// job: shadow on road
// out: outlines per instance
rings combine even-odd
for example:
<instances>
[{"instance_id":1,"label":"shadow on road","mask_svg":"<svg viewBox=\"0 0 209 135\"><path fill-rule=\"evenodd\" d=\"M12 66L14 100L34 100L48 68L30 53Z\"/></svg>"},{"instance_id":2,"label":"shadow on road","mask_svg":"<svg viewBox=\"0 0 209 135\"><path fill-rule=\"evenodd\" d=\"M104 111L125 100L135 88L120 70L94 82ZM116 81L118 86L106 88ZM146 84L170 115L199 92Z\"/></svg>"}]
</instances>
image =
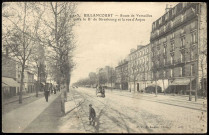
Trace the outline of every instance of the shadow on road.
<instances>
[{"instance_id":1,"label":"shadow on road","mask_svg":"<svg viewBox=\"0 0 209 135\"><path fill-rule=\"evenodd\" d=\"M99 114L96 118L95 123L96 121L95 132L95 133L99 133L100 123L100 118L104 112L104 110L107 106L106 104L101 110L99 113Z\"/></svg>"}]
</instances>

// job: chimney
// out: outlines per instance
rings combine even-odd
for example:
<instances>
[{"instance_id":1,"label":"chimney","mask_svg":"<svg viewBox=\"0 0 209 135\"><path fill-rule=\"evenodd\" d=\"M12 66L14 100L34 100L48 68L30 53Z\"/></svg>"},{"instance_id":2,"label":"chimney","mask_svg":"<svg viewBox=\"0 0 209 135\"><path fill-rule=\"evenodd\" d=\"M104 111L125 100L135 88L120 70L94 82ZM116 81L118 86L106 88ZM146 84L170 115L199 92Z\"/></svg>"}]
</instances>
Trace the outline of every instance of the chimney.
<instances>
[{"instance_id":1,"label":"chimney","mask_svg":"<svg viewBox=\"0 0 209 135\"><path fill-rule=\"evenodd\" d=\"M134 52L136 49L132 48L130 51L130 53Z\"/></svg>"},{"instance_id":2,"label":"chimney","mask_svg":"<svg viewBox=\"0 0 209 135\"><path fill-rule=\"evenodd\" d=\"M139 49L144 46L142 45L137 45L137 49Z\"/></svg>"},{"instance_id":3,"label":"chimney","mask_svg":"<svg viewBox=\"0 0 209 135\"><path fill-rule=\"evenodd\" d=\"M170 8L168 4L166 4L166 6L165 13L167 13L171 8L172 10L172 5L170 5Z\"/></svg>"}]
</instances>

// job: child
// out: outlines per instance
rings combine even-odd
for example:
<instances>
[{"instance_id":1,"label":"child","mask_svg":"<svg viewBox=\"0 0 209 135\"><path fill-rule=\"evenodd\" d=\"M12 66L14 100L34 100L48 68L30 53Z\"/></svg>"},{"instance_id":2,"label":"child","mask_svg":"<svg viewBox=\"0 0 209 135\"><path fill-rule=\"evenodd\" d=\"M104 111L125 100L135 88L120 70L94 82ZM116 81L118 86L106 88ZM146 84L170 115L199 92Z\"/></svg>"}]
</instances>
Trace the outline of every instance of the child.
<instances>
[{"instance_id":1,"label":"child","mask_svg":"<svg viewBox=\"0 0 209 135\"><path fill-rule=\"evenodd\" d=\"M95 121L96 113L92 106L92 104L89 104L89 114L90 126L93 121L93 127L95 125Z\"/></svg>"}]
</instances>

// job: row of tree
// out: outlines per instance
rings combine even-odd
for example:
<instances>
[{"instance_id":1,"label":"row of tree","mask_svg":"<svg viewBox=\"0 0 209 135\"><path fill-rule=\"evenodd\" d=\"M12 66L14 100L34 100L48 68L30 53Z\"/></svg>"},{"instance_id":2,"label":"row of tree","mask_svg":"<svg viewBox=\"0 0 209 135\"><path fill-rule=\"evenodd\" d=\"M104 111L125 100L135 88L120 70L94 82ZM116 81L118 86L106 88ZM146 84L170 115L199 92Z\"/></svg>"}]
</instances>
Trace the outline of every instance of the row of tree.
<instances>
[{"instance_id":1,"label":"row of tree","mask_svg":"<svg viewBox=\"0 0 209 135\"><path fill-rule=\"evenodd\" d=\"M92 86L92 87L98 84L105 85L109 84L110 87L112 87L116 80L116 74L114 68L109 66L105 66L104 68L99 68L97 72L90 72L88 77L84 79L81 79L75 83L73 84L79 86L84 86L89 85L87 86Z\"/></svg>"},{"instance_id":2,"label":"row of tree","mask_svg":"<svg viewBox=\"0 0 209 135\"><path fill-rule=\"evenodd\" d=\"M77 3L69 2L13 2L11 3L3 3L2 8L2 23L3 27L2 31L3 49L7 49L10 56L16 59L21 65L21 79L20 92L19 103L22 103L22 96L24 73L26 63L30 62L29 66L30 65L37 64L37 68L40 64L40 59L37 55L40 53L39 46L43 47L46 53L44 56L48 67L49 73L59 85L62 92L62 112L65 113L64 107L64 103L67 99L66 92L69 91L70 75L72 70L75 65L72 59L73 55L73 51L75 48L75 36L73 30L76 25L73 16L76 11Z\"/></svg>"}]
</instances>

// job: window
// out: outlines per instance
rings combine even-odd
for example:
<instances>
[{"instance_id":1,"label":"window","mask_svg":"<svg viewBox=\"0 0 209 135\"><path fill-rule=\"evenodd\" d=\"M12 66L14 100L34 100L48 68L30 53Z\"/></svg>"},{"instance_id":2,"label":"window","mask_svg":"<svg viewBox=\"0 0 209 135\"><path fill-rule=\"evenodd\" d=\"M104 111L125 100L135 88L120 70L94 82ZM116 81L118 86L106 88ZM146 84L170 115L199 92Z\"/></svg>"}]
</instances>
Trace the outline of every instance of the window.
<instances>
[{"instance_id":1,"label":"window","mask_svg":"<svg viewBox=\"0 0 209 135\"><path fill-rule=\"evenodd\" d=\"M183 22L185 17L185 13L186 12L182 13L181 18L181 22Z\"/></svg>"},{"instance_id":2,"label":"window","mask_svg":"<svg viewBox=\"0 0 209 135\"><path fill-rule=\"evenodd\" d=\"M196 37L197 39L196 34L196 32L193 32L191 35L191 41L192 43L196 43Z\"/></svg>"},{"instance_id":3,"label":"window","mask_svg":"<svg viewBox=\"0 0 209 135\"><path fill-rule=\"evenodd\" d=\"M183 56L181 52L180 57L180 62L183 62Z\"/></svg>"},{"instance_id":4,"label":"window","mask_svg":"<svg viewBox=\"0 0 209 135\"><path fill-rule=\"evenodd\" d=\"M174 50L175 49L175 45L173 41L171 44L171 50Z\"/></svg>"},{"instance_id":5,"label":"window","mask_svg":"<svg viewBox=\"0 0 209 135\"><path fill-rule=\"evenodd\" d=\"M171 56L171 60L170 58L171 61L171 64L173 64L173 56Z\"/></svg>"},{"instance_id":6,"label":"window","mask_svg":"<svg viewBox=\"0 0 209 135\"><path fill-rule=\"evenodd\" d=\"M171 26L172 28L173 26L173 21L170 22Z\"/></svg>"},{"instance_id":7,"label":"window","mask_svg":"<svg viewBox=\"0 0 209 135\"><path fill-rule=\"evenodd\" d=\"M194 54L192 50L191 53L191 60L195 59L193 58L194 56Z\"/></svg>"},{"instance_id":8,"label":"window","mask_svg":"<svg viewBox=\"0 0 209 135\"><path fill-rule=\"evenodd\" d=\"M165 66L166 64L166 59L164 57L163 62Z\"/></svg>"},{"instance_id":9,"label":"window","mask_svg":"<svg viewBox=\"0 0 209 135\"><path fill-rule=\"evenodd\" d=\"M165 56L166 53L166 48L164 46L163 52Z\"/></svg>"},{"instance_id":10,"label":"window","mask_svg":"<svg viewBox=\"0 0 209 135\"><path fill-rule=\"evenodd\" d=\"M172 33L170 38L172 39L175 38L175 33Z\"/></svg>"},{"instance_id":11,"label":"window","mask_svg":"<svg viewBox=\"0 0 209 135\"><path fill-rule=\"evenodd\" d=\"M185 32L184 28L181 29L181 34L184 34Z\"/></svg>"},{"instance_id":12,"label":"window","mask_svg":"<svg viewBox=\"0 0 209 135\"><path fill-rule=\"evenodd\" d=\"M155 24L154 22L152 26L153 30L155 29Z\"/></svg>"},{"instance_id":13,"label":"window","mask_svg":"<svg viewBox=\"0 0 209 135\"><path fill-rule=\"evenodd\" d=\"M159 78L159 71L156 72L156 77Z\"/></svg>"},{"instance_id":14,"label":"window","mask_svg":"<svg viewBox=\"0 0 209 135\"><path fill-rule=\"evenodd\" d=\"M164 79L166 76L166 71L164 69L163 74Z\"/></svg>"},{"instance_id":15,"label":"window","mask_svg":"<svg viewBox=\"0 0 209 135\"><path fill-rule=\"evenodd\" d=\"M172 15L175 15L176 13L176 8L175 6L172 10Z\"/></svg>"},{"instance_id":16,"label":"window","mask_svg":"<svg viewBox=\"0 0 209 135\"><path fill-rule=\"evenodd\" d=\"M173 69L171 69L171 73L170 71L171 74L171 77L173 77Z\"/></svg>"},{"instance_id":17,"label":"window","mask_svg":"<svg viewBox=\"0 0 209 135\"><path fill-rule=\"evenodd\" d=\"M166 13L165 18L165 20L167 20L169 16L169 13Z\"/></svg>"},{"instance_id":18,"label":"window","mask_svg":"<svg viewBox=\"0 0 209 135\"><path fill-rule=\"evenodd\" d=\"M159 26L162 22L162 16L159 20Z\"/></svg>"},{"instance_id":19,"label":"window","mask_svg":"<svg viewBox=\"0 0 209 135\"><path fill-rule=\"evenodd\" d=\"M180 73L179 75L181 78L183 73L181 72L183 71L181 66L180 68L179 66L179 73Z\"/></svg>"},{"instance_id":20,"label":"window","mask_svg":"<svg viewBox=\"0 0 209 135\"><path fill-rule=\"evenodd\" d=\"M195 72L194 71L194 65L191 65L191 69L190 72L191 76L193 76Z\"/></svg>"},{"instance_id":21,"label":"window","mask_svg":"<svg viewBox=\"0 0 209 135\"><path fill-rule=\"evenodd\" d=\"M181 40L181 46L185 46L185 37L182 37Z\"/></svg>"}]
</instances>

